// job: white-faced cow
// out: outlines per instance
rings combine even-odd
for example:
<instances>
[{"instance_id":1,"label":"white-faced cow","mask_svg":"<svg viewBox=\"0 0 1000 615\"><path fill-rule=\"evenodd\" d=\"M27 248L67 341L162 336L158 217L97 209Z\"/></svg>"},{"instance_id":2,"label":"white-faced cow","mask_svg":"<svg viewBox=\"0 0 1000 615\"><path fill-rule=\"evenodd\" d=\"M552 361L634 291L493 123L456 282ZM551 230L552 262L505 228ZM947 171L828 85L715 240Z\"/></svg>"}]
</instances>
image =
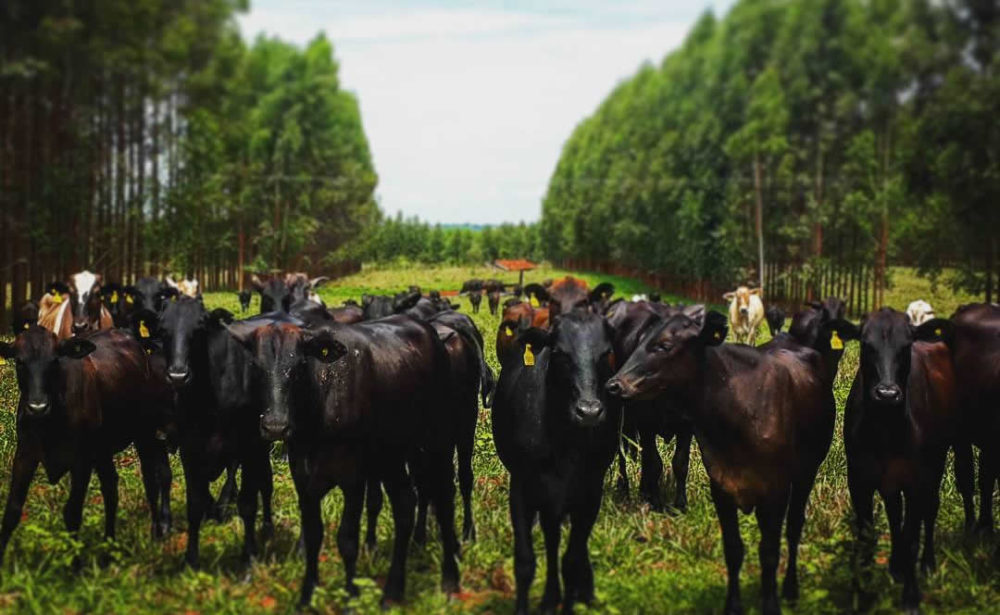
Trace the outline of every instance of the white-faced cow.
<instances>
[{"instance_id":1,"label":"white-faced cow","mask_svg":"<svg viewBox=\"0 0 1000 615\"><path fill-rule=\"evenodd\" d=\"M758 288L752 289L745 286L740 286L734 291L724 293L724 299L730 302L729 309L729 323L736 342L754 346L759 326L765 317L765 310L761 299L762 289Z\"/></svg>"}]
</instances>

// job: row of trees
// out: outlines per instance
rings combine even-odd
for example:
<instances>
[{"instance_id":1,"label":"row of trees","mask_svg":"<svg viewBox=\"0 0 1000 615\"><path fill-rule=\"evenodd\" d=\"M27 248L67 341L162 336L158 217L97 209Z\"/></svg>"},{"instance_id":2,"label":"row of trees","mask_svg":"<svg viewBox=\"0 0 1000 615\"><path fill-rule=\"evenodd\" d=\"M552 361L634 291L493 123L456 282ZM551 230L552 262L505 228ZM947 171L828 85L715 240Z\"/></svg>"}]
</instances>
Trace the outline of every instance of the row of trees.
<instances>
[{"instance_id":1,"label":"row of trees","mask_svg":"<svg viewBox=\"0 0 1000 615\"><path fill-rule=\"evenodd\" d=\"M831 291L856 294L854 307L881 304L888 262L914 264L927 276L953 270L953 284L995 301L1000 273L1000 57L1000 9L994 0L741 0L722 20L705 13L681 46L658 66L646 65L618 86L591 116L580 123L566 143L543 203L541 238L549 256L558 261L599 268L615 262L640 272L656 271L686 290L725 287L739 280L755 281L790 299Z\"/></svg>"},{"instance_id":2,"label":"row of trees","mask_svg":"<svg viewBox=\"0 0 1000 615\"><path fill-rule=\"evenodd\" d=\"M517 258L540 259L544 254L538 239L538 228L536 224L514 224L508 223L475 229L456 226L431 225L415 217L404 218L400 212L395 218L387 217L368 234L367 240L351 253L351 259L380 262L410 262L464 264L476 264L500 258Z\"/></svg>"},{"instance_id":3,"label":"row of trees","mask_svg":"<svg viewBox=\"0 0 1000 615\"><path fill-rule=\"evenodd\" d=\"M37 294L45 282L86 266L116 281L169 272L198 275L205 287L240 284L244 271L289 268L326 269L341 260L351 241L379 219L373 196L376 179L355 98L341 89L331 43L321 34L303 50L274 39L259 38L249 46L240 36L233 15L247 8L245 0L164 1L160 0L13 0L0 4L0 309Z\"/></svg>"}]
</instances>

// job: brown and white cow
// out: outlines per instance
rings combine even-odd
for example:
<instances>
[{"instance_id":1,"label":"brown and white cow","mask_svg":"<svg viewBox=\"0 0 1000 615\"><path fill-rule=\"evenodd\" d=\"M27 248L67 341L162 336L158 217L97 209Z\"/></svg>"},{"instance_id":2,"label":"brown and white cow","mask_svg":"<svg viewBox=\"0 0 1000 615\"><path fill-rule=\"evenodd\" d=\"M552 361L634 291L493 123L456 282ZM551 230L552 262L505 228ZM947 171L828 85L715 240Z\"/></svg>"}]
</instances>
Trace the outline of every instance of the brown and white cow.
<instances>
[{"instance_id":1,"label":"brown and white cow","mask_svg":"<svg viewBox=\"0 0 1000 615\"><path fill-rule=\"evenodd\" d=\"M102 277L87 270L71 275L67 283L57 282L50 284L39 303L38 324L52 332L61 340L82 332L111 329L114 325L112 315L103 304L100 293Z\"/></svg>"},{"instance_id":2,"label":"brown and white cow","mask_svg":"<svg viewBox=\"0 0 1000 615\"><path fill-rule=\"evenodd\" d=\"M740 286L734 291L724 293L724 299L730 302L729 309L729 323L736 342L754 346L759 326L765 317L765 310L761 299L762 289L758 288L752 289L745 286Z\"/></svg>"}]
</instances>

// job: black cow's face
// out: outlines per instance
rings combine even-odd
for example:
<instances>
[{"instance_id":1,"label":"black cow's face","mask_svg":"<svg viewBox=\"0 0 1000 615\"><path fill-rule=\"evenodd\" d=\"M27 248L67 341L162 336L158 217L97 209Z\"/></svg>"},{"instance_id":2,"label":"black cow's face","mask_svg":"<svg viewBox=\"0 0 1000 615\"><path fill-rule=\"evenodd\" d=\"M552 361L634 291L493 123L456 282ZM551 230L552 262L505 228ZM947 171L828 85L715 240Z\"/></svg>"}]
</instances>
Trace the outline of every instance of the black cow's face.
<instances>
[{"instance_id":1,"label":"black cow's face","mask_svg":"<svg viewBox=\"0 0 1000 615\"><path fill-rule=\"evenodd\" d=\"M134 285L125 286L123 290L123 298L125 311L132 312L147 310L154 312L159 312L163 309L167 302L175 300L179 297L179 291L175 288L170 287L161 281L151 277L145 277L138 279Z\"/></svg>"},{"instance_id":2,"label":"black cow's face","mask_svg":"<svg viewBox=\"0 0 1000 615\"><path fill-rule=\"evenodd\" d=\"M308 362L311 357L326 364L343 359L347 349L328 332L304 330L290 323L276 323L250 330L238 330L230 327L230 334L251 353L256 370L256 383L264 404L264 411L260 418L260 431L263 438L271 441L287 439L295 433L296 419L293 410L295 406L294 396L302 391L306 380L309 376Z\"/></svg>"},{"instance_id":3,"label":"black cow's face","mask_svg":"<svg viewBox=\"0 0 1000 615\"><path fill-rule=\"evenodd\" d=\"M256 289L261 296L260 314L268 313L278 311L287 311L290 304L291 297L289 289L287 285L283 279L276 277L271 278L264 282L260 282L254 275L253 282Z\"/></svg>"},{"instance_id":4,"label":"black cow's face","mask_svg":"<svg viewBox=\"0 0 1000 615\"><path fill-rule=\"evenodd\" d=\"M518 339L527 351L527 344L531 344L530 352L535 353L546 347L550 348L547 382L560 396L564 396L570 419L574 424L585 427L593 427L603 422L607 415L607 401L604 385L614 372L616 364L613 348L614 331L602 317L585 312L574 312L558 318L551 332L535 328L525 331Z\"/></svg>"},{"instance_id":5,"label":"black cow's face","mask_svg":"<svg viewBox=\"0 0 1000 615\"><path fill-rule=\"evenodd\" d=\"M377 295L366 295L362 295L362 308L364 320L371 320L388 317L395 313L393 299L389 297Z\"/></svg>"},{"instance_id":6,"label":"black cow's face","mask_svg":"<svg viewBox=\"0 0 1000 615\"><path fill-rule=\"evenodd\" d=\"M706 314L703 325L683 314L675 315L656 328L641 341L626 363L607 385L608 392L626 399L650 399L666 391L682 387L696 379L700 355L706 347L720 344L724 341L727 331L727 318L721 314L713 311Z\"/></svg>"},{"instance_id":7,"label":"black cow's face","mask_svg":"<svg viewBox=\"0 0 1000 615\"><path fill-rule=\"evenodd\" d=\"M19 334L11 345L0 341L0 357L15 362L21 399L20 405L26 416L35 417L45 416L49 413L53 404L60 396L64 384L59 365L59 358L74 360L81 359L95 350L96 346L88 340L80 338L72 338L59 342L54 334L39 326L32 326Z\"/></svg>"},{"instance_id":8,"label":"black cow's face","mask_svg":"<svg viewBox=\"0 0 1000 615\"><path fill-rule=\"evenodd\" d=\"M911 356L912 346L915 341L928 341L943 340L950 337L951 323L945 319L934 319L914 328L905 314L888 308L884 308L867 316L862 325L861 334L861 360L860 370L865 388L863 392L866 398L880 405L894 407L904 404L906 400L906 390L911 367Z\"/></svg>"},{"instance_id":9,"label":"black cow's face","mask_svg":"<svg viewBox=\"0 0 1000 615\"><path fill-rule=\"evenodd\" d=\"M200 300L182 296L179 300L168 302L158 319L159 323L136 323L141 336L145 337L141 327L146 327L150 334L162 338L167 367L167 379L174 386L183 386L190 382L192 377L191 357L196 336L204 329L208 316ZM150 328L156 326L155 331Z\"/></svg>"}]
</instances>

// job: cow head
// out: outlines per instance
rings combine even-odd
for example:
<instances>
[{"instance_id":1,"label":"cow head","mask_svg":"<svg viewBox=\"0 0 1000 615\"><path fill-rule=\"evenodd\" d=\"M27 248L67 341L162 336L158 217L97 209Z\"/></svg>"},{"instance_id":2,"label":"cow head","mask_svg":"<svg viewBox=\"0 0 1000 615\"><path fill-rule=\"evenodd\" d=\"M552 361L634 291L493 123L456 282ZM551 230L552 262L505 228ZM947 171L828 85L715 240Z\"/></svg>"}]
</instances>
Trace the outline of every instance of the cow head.
<instances>
[{"instance_id":1,"label":"cow head","mask_svg":"<svg viewBox=\"0 0 1000 615\"><path fill-rule=\"evenodd\" d=\"M183 296L175 301L168 302L159 316L156 323L145 323L150 335L162 339L167 369L166 376L171 385L178 387L186 386L193 377L192 359L199 335L211 326L218 327L232 320L232 315L224 309L217 309L210 313L206 311L201 300Z\"/></svg>"},{"instance_id":2,"label":"cow head","mask_svg":"<svg viewBox=\"0 0 1000 615\"><path fill-rule=\"evenodd\" d=\"M229 328L230 334L247 349L257 370L256 379L264 405L264 411L260 417L260 433L263 438L271 441L287 439L295 433L297 418L292 410L296 405L295 395L303 395L307 389L306 380L310 376L309 359L325 363L333 363L344 358L348 349L327 330L304 330L291 323L274 323L252 329Z\"/></svg>"},{"instance_id":3,"label":"cow head","mask_svg":"<svg viewBox=\"0 0 1000 615\"><path fill-rule=\"evenodd\" d=\"M917 300L910 303L906 310L906 314L909 319L911 324L916 325L920 325L934 318L935 314L931 305L927 302L923 300Z\"/></svg>"},{"instance_id":4,"label":"cow head","mask_svg":"<svg viewBox=\"0 0 1000 615\"><path fill-rule=\"evenodd\" d=\"M740 286L734 291L727 292L722 296L725 300L730 302L730 311L735 310L742 317L748 317L750 306L752 296L760 296L762 293L760 288L751 289L745 286Z\"/></svg>"},{"instance_id":5,"label":"cow head","mask_svg":"<svg viewBox=\"0 0 1000 615\"><path fill-rule=\"evenodd\" d=\"M934 318L918 326L911 325L907 316L890 308L883 308L865 317L861 329L861 350L859 371L864 388L862 392L866 400L888 407L898 407L906 403L906 389L911 367L911 356L912 346L915 341L943 341L949 344L952 337L953 327L950 320Z\"/></svg>"},{"instance_id":6,"label":"cow head","mask_svg":"<svg viewBox=\"0 0 1000 615\"><path fill-rule=\"evenodd\" d=\"M680 391L697 380L701 362L706 348L722 344L727 334L727 318L717 312L711 311L706 314L702 325L685 314L678 314L668 319L645 336L624 365L607 385L609 393L628 399L651 399L667 391Z\"/></svg>"},{"instance_id":7,"label":"cow head","mask_svg":"<svg viewBox=\"0 0 1000 615\"><path fill-rule=\"evenodd\" d=\"M34 325L37 324L39 315L39 305L32 301L27 301L19 309L15 311L12 317L12 331L15 336Z\"/></svg>"},{"instance_id":8,"label":"cow head","mask_svg":"<svg viewBox=\"0 0 1000 615\"><path fill-rule=\"evenodd\" d=\"M28 417L40 417L49 414L53 405L60 402L65 385L64 378L59 365L60 360L78 360L84 358L97 348L91 341L76 337L59 341L53 333L39 326L31 326L19 333L13 343L0 342L0 357L15 362L20 398L19 409Z\"/></svg>"},{"instance_id":9,"label":"cow head","mask_svg":"<svg viewBox=\"0 0 1000 615\"><path fill-rule=\"evenodd\" d=\"M524 352L538 353L545 349L549 351L546 376L546 385L554 408L566 408L570 423L583 427L593 427L602 423L607 418L610 401L603 387L614 372L616 365L613 345L614 331L604 318L592 313L583 311L575 311L562 315L550 330L531 328L518 335L518 342Z\"/></svg>"},{"instance_id":10,"label":"cow head","mask_svg":"<svg viewBox=\"0 0 1000 615\"><path fill-rule=\"evenodd\" d=\"M68 284L73 301L72 309L74 318L72 328L75 335L89 330L95 330L99 328L101 300L100 294L101 286L101 276L85 270L71 276Z\"/></svg>"}]
</instances>

